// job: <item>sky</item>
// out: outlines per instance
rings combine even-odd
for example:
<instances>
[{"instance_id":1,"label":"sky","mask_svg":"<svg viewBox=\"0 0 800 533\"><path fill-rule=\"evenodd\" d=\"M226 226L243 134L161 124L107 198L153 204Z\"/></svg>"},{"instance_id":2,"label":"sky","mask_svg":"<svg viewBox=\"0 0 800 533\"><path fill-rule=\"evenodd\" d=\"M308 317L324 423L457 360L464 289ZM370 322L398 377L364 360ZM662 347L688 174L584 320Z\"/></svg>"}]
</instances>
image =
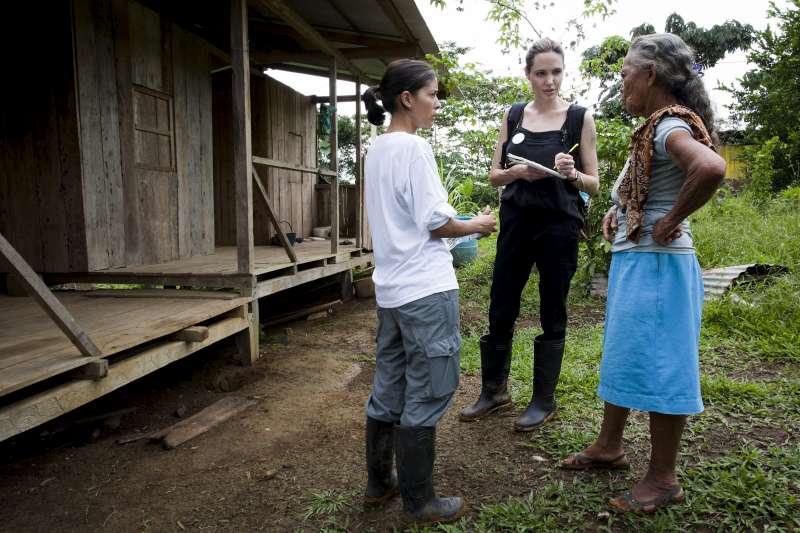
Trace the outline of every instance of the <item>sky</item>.
<instances>
[{"instance_id":1,"label":"sky","mask_svg":"<svg viewBox=\"0 0 800 533\"><path fill-rule=\"evenodd\" d=\"M577 69L582 51L601 42L605 37L616 34L630 39L630 29L645 22L652 24L657 31L663 31L666 18L673 13L679 13L685 20L706 28L733 19L750 24L757 29L764 29L768 22L767 18L768 0L671 0L667 1L637 0L618 0L613 6L616 12L605 20L595 19L584 23L586 37L575 50L566 50L566 75L562 92L567 93L570 88L583 84ZM458 45L472 48L463 59L481 64L497 75L522 75L525 50L503 55L497 39L496 23L484 20L490 6L486 0L448 0L448 6L444 11L431 6L429 0L414 0L437 43L454 40ZM743 51L728 55L713 68L705 72L704 81L719 116L724 119L729 114L725 106L730 103L730 95L716 89L717 83L730 84L751 68ZM560 0L544 11L529 12L529 17L542 33L568 44L575 37L566 30L566 21L582 12L584 0ZM269 74L304 94L328 95L328 79L269 70ZM354 94L354 84L340 81L337 87L338 94ZM354 113L354 104L341 103L338 110L345 115ZM590 94L581 104L590 106L596 102L596 94ZM521 30L535 38L532 31L523 26ZM463 11L455 10L459 4ZM785 5L779 0L777 5Z\"/></svg>"}]
</instances>

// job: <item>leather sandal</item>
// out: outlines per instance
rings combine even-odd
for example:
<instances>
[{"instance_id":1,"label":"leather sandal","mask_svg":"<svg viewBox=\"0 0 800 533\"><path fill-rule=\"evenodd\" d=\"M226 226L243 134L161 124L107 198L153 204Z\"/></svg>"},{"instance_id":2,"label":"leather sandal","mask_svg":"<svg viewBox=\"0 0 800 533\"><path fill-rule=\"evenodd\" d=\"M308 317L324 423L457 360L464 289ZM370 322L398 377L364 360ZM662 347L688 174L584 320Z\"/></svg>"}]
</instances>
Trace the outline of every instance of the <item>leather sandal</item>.
<instances>
[{"instance_id":1,"label":"leather sandal","mask_svg":"<svg viewBox=\"0 0 800 533\"><path fill-rule=\"evenodd\" d=\"M629 469L630 465L629 461L624 452L612 459L601 459L593 458L581 452L569 455L562 463L560 468L571 470L610 469L608 470L624 470Z\"/></svg>"},{"instance_id":2,"label":"leather sandal","mask_svg":"<svg viewBox=\"0 0 800 533\"><path fill-rule=\"evenodd\" d=\"M639 500L634 497L631 491L627 491L620 495L610 500L610 504L616 512L622 513L641 512L650 514L661 508L674 504L682 502L685 497L685 493L680 485L675 485L667 492L650 500L644 501Z\"/></svg>"}]
</instances>

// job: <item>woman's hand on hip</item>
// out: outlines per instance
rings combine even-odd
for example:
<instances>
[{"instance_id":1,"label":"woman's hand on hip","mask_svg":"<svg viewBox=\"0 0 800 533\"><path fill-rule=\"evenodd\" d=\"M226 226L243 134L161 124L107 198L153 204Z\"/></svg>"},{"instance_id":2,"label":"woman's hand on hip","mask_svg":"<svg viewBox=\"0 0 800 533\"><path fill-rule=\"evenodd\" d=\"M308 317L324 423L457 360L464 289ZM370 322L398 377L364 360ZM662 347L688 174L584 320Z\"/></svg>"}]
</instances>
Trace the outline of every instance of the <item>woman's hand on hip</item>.
<instances>
[{"instance_id":1,"label":"woman's hand on hip","mask_svg":"<svg viewBox=\"0 0 800 533\"><path fill-rule=\"evenodd\" d=\"M672 242L682 236L682 229L680 223L676 224L667 219L667 217L663 217L655 224L652 235L653 240L657 243L662 245L666 245Z\"/></svg>"},{"instance_id":2,"label":"woman's hand on hip","mask_svg":"<svg viewBox=\"0 0 800 533\"><path fill-rule=\"evenodd\" d=\"M507 175L513 178L512 181L517 180L521 180L531 182L547 177L548 177L548 174L540 170L522 164L518 164L506 169Z\"/></svg>"},{"instance_id":3,"label":"woman's hand on hip","mask_svg":"<svg viewBox=\"0 0 800 533\"><path fill-rule=\"evenodd\" d=\"M603 236L606 241L613 243L617 227L618 227L617 208L616 206L612 206L603 217L602 222L602 226Z\"/></svg>"}]
</instances>

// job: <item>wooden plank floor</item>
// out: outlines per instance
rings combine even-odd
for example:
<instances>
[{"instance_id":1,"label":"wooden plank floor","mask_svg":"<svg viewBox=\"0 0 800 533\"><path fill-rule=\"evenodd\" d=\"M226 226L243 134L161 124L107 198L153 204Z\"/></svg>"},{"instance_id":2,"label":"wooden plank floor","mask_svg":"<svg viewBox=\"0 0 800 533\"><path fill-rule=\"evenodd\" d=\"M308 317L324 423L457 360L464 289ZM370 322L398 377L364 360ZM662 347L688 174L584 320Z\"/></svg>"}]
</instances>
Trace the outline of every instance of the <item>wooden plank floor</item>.
<instances>
[{"instance_id":1,"label":"wooden plank floor","mask_svg":"<svg viewBox=\"0 0 800 533\"><path fill-rule=\"evenodd\" d=\"M237 274L237 260L236 247L217 247L213 254L195 257L150 265L142 265L109 269L98 271L107 274L125 273L130 274L156 274L179 275L202 274ZM255 272L256 276L293 266L283 248L278 246L255 246ZM310 262L329 259L335 257L330 252L331 241L308 241L294 245L299 265ZM351 245L340 245L336 260L348 260L358 248Z\"/></svg>"},{"instance_id":2,"label":"wooden plank floor","mask_svg":"<svg viewBox=\"0 0 800 533\"><path fill-rule=\"evenodd\" d=\"M141 295L121 297L88 295L80 292L56 292L57 297L73 315L77 322L90 336L105 357L165 336L215 317L245 304L250 299L222 293L208 293L208 298L198 298L203 293L192 291L192 298L183 298L164 290L164 297L153 296L152 291L145 291ZM90 358L82 356L45 313L31 298L0 295L0 397L48 378L84 365Z\"/></svg>"}]
</instances>

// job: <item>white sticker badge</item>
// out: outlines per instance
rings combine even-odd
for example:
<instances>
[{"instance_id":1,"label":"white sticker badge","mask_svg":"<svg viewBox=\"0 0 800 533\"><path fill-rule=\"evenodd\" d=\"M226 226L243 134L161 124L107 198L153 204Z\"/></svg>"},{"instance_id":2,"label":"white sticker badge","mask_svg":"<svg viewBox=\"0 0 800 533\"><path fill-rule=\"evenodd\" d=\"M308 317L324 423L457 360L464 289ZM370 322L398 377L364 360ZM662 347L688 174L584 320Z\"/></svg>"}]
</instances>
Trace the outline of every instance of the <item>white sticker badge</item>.
<instances>
[{"instance_id":1,"label":"white sticker badge","mask_svg":"<svg viewBox=\"0 0 800 533\"><path fill-rule=\"evenodd\" d=\"M520 132L518 132L511 139L512 143L516 145L521 143L524 141L525 137L524 133Z\"/></svg>"}]
</instances>

